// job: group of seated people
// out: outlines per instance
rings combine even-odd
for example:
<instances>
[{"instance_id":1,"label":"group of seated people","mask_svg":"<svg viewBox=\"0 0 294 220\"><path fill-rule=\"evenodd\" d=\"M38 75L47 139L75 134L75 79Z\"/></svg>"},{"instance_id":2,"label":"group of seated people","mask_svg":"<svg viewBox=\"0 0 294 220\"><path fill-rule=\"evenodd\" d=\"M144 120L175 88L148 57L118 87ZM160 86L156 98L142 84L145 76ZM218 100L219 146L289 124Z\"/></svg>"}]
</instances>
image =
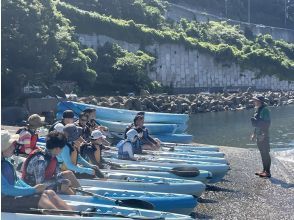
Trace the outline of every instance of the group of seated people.
<instances>
[{"instance_id":1,"label":"group of seated people","mask_svg":"<svg viewBox=\"0 0 294 220\"><path fill-rule=\"evenodd\" d=\"M64 111L62 120L55 123L50 128L45 140L45 147L42 148L37 145L38 138L37 129L43 125L44 119L35 113L28 118L28 125L18 130L16 135L11 135L7 130L1 130L1 153L2 151L1 166L2 210L5 211L21 209L23 211L33 208L72 210L56 193L75 195L74 189L80 187L78 178L104 178L103 174L100 170L106 162L102 157L102 150L107 150L109 143L103 133L108 131L107 127L101 126L95 121L96 113L95 109L87 109L79 114L79 119L75 121L75 115L73 111L69 110ZM118 159L136 160L134 154L142 154L142 150L146 149L151 150L156 150L160 149L160 141L151 137L144 125L144 112L139 112L136 116L133 123L125 130L125 140L118 143ZM28 155L27 156L21 167L21 178L18 178L15 168L9 161L13 154L19 154L19 153ZM13 206L9 205L13 202Z\"/></svg>"}]
</instances>

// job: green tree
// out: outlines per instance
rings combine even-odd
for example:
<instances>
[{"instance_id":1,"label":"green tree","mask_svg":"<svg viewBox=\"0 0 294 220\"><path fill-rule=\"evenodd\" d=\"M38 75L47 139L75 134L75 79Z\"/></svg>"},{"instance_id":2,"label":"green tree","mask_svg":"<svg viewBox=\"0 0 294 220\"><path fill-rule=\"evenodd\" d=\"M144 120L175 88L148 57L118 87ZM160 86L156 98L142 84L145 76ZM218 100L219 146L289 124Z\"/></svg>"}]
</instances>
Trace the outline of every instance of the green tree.
<instances>
[{"instance_id":1,"label":"green tree","mask_svg":"<svg viewBox=\"0 0 294 220\"><path fill-rule=\"evenodd\" d=\"M68 20L64 18L62 14L56 10L56 2L52 0L4 0L2 3L2 48L2 90L4 99L9 100L13 97L15 101L17 96L21 95L21 88L28 82L39 85L40 83L51 84L55 81L56 77L62 78L68 80L75 80L81 85L95 79L96 74L94 70L90 69L88 65L92 60L81 51L77 40L73 38L73 28L70 27ZM76 76L78 73L84 80L79 80ZM72 71L70 67L72 64L76 71Z\"/></svg>"}]
</instances>

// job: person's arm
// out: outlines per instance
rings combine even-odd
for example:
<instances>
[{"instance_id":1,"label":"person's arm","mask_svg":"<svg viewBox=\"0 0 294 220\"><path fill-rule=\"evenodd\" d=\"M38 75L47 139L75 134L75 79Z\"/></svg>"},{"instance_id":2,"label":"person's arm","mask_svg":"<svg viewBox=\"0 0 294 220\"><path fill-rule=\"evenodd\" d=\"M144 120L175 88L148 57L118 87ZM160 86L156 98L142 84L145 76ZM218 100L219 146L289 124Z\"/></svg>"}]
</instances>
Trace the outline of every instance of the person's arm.
<instances>
[{"instance_id":1,"label":"person's arm","mask_svg":"<svg viewBox=\"0 0 294 220\"><path fill-rule=\"evenodd\" d=\"M65 146L62 151L61 155L60 155L67 168L68 169L78 173L86 173L90 174L90 175L94 173L93 169L84 167L80 167L73 164L70 157L70 151L68 146Z\"/></svg>"},{"instance_id":2,"label":"person's arm","mask_svg":"<svg viewBox=\"0 0 294 220\"><path fill-rule=\"evenodd\" d=\"M147 128L145 128L144 135L143 134L144 139L150 143L151 145L155 144L153 145L157 145L157 143L149 134L149 132Z\"/></svg>"},{"instance_id":3,"label":"person's arm","mask_svg":"<svg viewBox=\"0 0 294 220\"><path fill-rule=\"evenodd\" d=\"M1 194L9 196L25 196L32 195L36 193L37 193L36 189L24 183L23 181L19 180L17 181L15 185L13 185L9 184L9 183L3 175L1 175Z\"/></svg>"},{"instance_id":4,"label":"person's arm","mask_svg":"<svg viewBox=\"0 0 294 220\"><path fill-rule=\"evenodd\" d=\"M84 166L85 167L91 168L94 166L88 162L79 154L78 155L78 163Z\"/></svg>"}]
</instances>

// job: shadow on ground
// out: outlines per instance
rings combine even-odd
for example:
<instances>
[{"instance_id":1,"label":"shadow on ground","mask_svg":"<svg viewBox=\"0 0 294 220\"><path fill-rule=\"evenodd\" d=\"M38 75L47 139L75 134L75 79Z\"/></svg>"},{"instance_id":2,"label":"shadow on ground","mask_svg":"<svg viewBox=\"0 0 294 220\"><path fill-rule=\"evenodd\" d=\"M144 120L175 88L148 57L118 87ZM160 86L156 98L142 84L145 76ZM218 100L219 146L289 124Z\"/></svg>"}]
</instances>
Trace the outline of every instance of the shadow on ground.
<instances>
[{"instance_id":1,"label":"shadow on ground","mask_svg":"<svg viewBox=\"0 0 294 220\"><path fill-rule=\"evenodd\" d=\"M218 192L219 191L226 192L230 192L234 193L239 191L233 189L229 189L213 185L207 185L206 187L206 191L214 191Z\"/></svg>"},{"instance_id":2,"label":"shadow on ground","mask_svg":"<svg viewBox=\"0 0 294 220\"><path fill-rule=\"evenodd\" d=\"M288 183L282 180L278 179L274 177L271 177L270 180L271 183L277 185L279 185L284 188L292 188L294 187L294 183Z\"/></svg>"},{"instance_id":3,"label":"shadow on ground","mask_svg":"<svg viewBox=\"0 0 294 220\"><path fill-rule=\"evenodd\" d=\"M195 212L193 212L193 214L192 212L190 216L193 218L198 219L213 219L213 217L209 215L199 213Z\"/></svg>"}]
</instances>

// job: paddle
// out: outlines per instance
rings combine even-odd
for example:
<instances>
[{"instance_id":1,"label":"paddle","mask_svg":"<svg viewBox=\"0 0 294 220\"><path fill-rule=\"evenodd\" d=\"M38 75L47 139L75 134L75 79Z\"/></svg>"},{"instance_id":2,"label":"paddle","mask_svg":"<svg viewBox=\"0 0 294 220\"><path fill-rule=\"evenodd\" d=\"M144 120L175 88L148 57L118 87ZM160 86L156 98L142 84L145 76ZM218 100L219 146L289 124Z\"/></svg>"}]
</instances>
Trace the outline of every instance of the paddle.
<instances>
[{"instance_id":1,"label":"paddle","mask_svg":"<svg viewBox=\"0 0 294 220\"><path fill-rule=\"evenodd\" d=\"M85 217L90 216L103 216L127 218L130 218L130 216L125 215L121 214L109 213L100 213L93 211L75 211L67 210L49 209L42 209L30 208L31 213L36 214L45 214L49 213L53 214L72 215L77 215ZM163 217L149 217L132 215L131 218L133 219L152 220L156 220L163 219ZM96 210L95 208L94 210Z\"/></svg>"},{"instance_id":2,"label":"paddle","mask_svg":"<svg viewBox=\"0 0 294 220\"><path fill-rule=\"evenodd\" d=\"M195 167L175 167L169 170L164 170L148 168L126 168L128 167L124 168L122 167L120 168L111 168L114 170L137 171L147 171L164 172L168 172L181 177L197 177L200 173L199 169Z\"/></svg>"},{"instance_id":3,"label":"paddle","mask_svg":"<svg viewBox=\"0 0 294 220\"><path fill-rule=\"evenodd\" d=\"M122 206L135 208L139 208L151 210L154 210L154 206L153 204L146 201L141 200L137 199L116 199L110 198L103 196L87 191L77 188L72 188L75 190L86 195L93 196L94 198L98 198L111 201L115 203L117 205Z\"/></svg>"}]
</instances>

